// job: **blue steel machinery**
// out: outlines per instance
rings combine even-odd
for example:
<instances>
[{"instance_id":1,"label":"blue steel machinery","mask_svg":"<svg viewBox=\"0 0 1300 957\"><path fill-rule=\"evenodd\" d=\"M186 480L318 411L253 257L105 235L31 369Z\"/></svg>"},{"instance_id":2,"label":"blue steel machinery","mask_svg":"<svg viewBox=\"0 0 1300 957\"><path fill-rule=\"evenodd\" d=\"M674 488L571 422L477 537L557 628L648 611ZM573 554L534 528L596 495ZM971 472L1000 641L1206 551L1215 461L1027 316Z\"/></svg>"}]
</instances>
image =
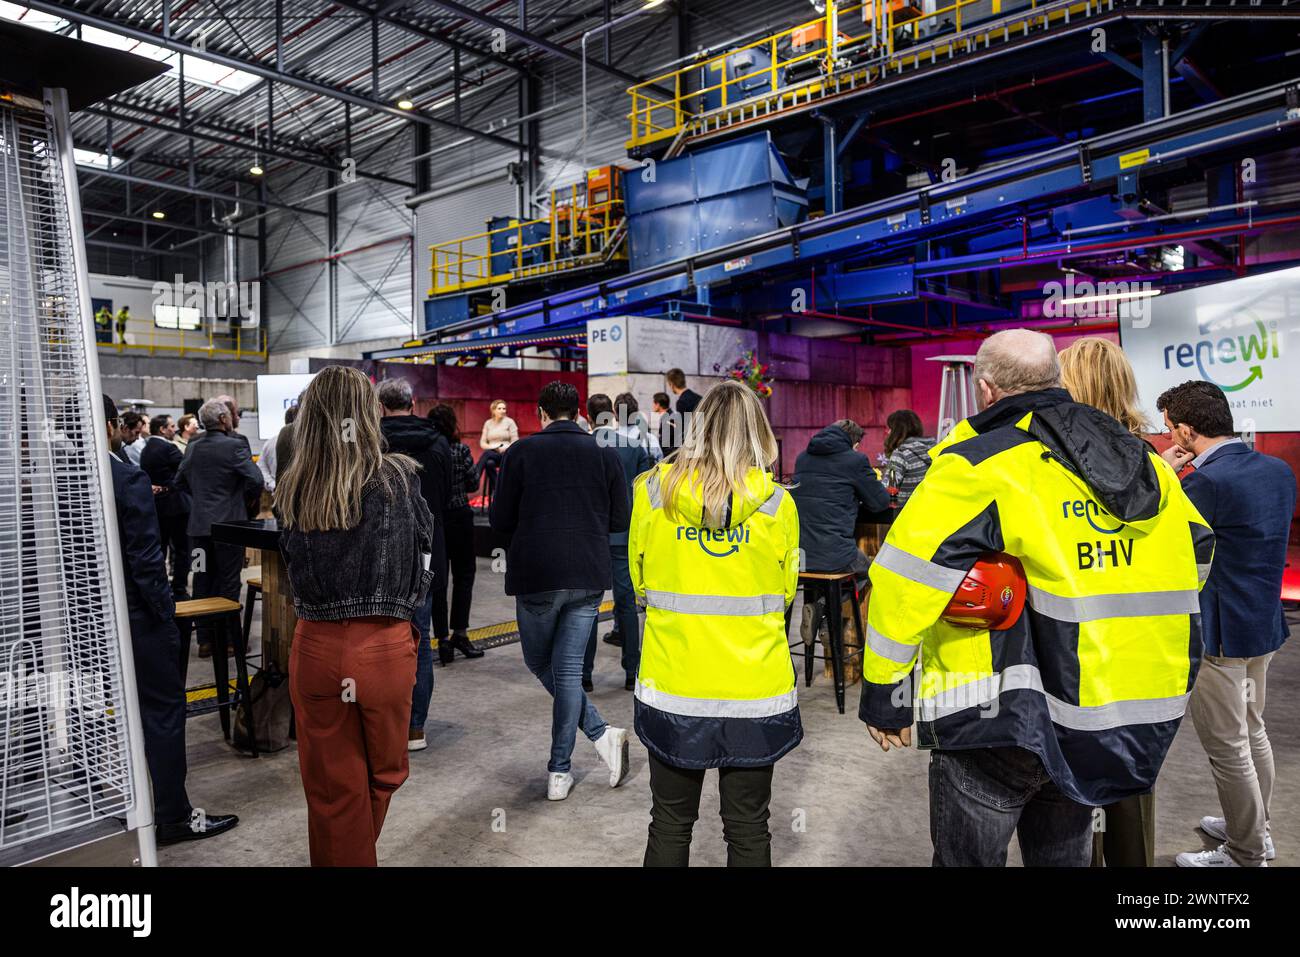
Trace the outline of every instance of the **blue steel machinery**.
<instances>
[{"instance_id":1,"label":"blue steel machinery","mask_svg":"<svg viewBox=\"0 0 1300 957\"><path fill-rule=\"evenodd\" d=\"M1240 157L1278 156L1299 144L1297 82L1289 80L1285 49L1254 44L1253 76L1203 66L1218 52L1231 63L1227 30L1268 29L1272 20L1300 15L1280 2L1236 9L1214 0L1198 7L1121 1L1112 3L1038 4L1039 12L1062 7L1065 19L994 42L988 22L950 37L960 54L877 77L869 89L841 91L824 82L826 94L765 115L757 105L771 100L772 86L742 90L745 104L730 122L707 115L684 120L675 140L630 149L634 157L658 157L655 190L642 188L638 168L625 174L630 270L440 328L438 350L501 347L571 333L590 318L611 313L689 318L729 315L749 324L824 316L857 324L865 332L935 334L966 325L1018 318L1023 300L1041 299L1041 283L1002 282L1002 276L1093 257L1120 257L1158 283L1213 280L1241 270L1230 245L1243 237L1297 226L1296 212L1256 200L1235 174ZM1032 135L999 142L998 124L950 131L960 168L954 177L900 141L916 127L888 127L899 113L935 118L935 141L944 104L991 103L1022 119ZM1023 89L1084 115L1078 123L1055 125L1047 113L1022 111L1014 96ZM1161 271L1159 252L1187 245L1189 275ZM1173 194L1190 183L1202 192L1198 202L1171 204ZM906 171L930 170L923 185L896 189ZM373 353L374 359L429 352L425 346ZM1111 46L1099 53L1087 41L1105 27ZM1248 91L1225 97L1219 74ZM809 304L796 314L790 305L796 288ZM984 46L960 47L967 34L984 37ZM909 50L936 42L923 34Z\"/></svg>"}]
</instances>

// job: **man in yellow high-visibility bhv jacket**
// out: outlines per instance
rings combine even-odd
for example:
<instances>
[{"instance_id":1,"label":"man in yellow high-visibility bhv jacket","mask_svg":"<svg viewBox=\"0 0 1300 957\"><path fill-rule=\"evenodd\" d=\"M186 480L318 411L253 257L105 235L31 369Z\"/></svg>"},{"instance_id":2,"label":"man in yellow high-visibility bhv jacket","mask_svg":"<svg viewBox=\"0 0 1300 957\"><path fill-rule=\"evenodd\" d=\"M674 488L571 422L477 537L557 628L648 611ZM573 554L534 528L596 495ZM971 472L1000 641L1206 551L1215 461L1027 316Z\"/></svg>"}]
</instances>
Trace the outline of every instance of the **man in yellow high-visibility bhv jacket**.
<instances>
[{"instance_id":1,"label":"man in yellow high-visibility bhv jacket","mask_svg":"<svg viewBox=\"0 0 1300 957\"><path fill-rule=\"evenodd\" d=\"M1150 790L1182 717L1202 653L1198 593L1209 571L1215 538L1166 463L1107 414L1073 401L1061 387L1054 342L1043 334L1021 329L997 333L982 344L974 369L981 412L962 422L934 449L928 473L897 517L873 565L860 716L882 749L909 746L915 707L919 747L933 749L929 769L931 827L935 865L1003 866L1012 834L1017 833L1025 865L1088 866L1094 827L1105 825L1098 807ZM1023 563L1029 590L1024 612L1013 628L993 633L940 620L951 596L982 552L1008 552ZM911 687L918 652L922 663L919 687Z\"/></svg>"}]
</instances>

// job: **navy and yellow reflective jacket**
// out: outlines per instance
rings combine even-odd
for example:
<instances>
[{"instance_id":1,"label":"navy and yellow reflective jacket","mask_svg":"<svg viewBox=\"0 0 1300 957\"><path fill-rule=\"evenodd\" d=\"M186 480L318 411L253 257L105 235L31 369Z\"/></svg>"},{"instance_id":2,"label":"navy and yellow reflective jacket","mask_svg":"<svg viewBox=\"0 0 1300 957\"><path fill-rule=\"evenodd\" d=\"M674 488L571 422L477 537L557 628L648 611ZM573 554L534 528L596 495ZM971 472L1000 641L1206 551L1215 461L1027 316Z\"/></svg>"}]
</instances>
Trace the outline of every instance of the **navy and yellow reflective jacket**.
<instances>
[{"instance_id":1,"label":"navy and yellow reflective jacket","mask_svg":"<svg viewBox=\"0 0 1300 957\"><path fill-rule=\"evenodd\" d=\"M796 594L799 567L799 517L793 498L763 470L751 469L743 496L733 495L727 519L719 529L704 525L702 502L688 481L677 486L674 521L667 519L660 490L672 466L663 463L637 479L628 542L631 582L647 609L641 658L635 689L635 730L647 749L668 764L685 768L768 766L798 744L802 736L794 673L786 637L785 610Z\"/></svg>"},{"instance_id":2,"label":"navy and yellow reflective jacket","mask_svg":"<svg viewBox=\"0 0 1300 957\"><path fill-rule=\"evenodd\" d=\"M1184 493L1174 472L1148 446L1098 410L1073 402L1063 389L1011 396L957 426L935 452L927 475L898 515L873 564L860 719L877 728L907 727L917 718L918 746L943 749L1016 746L1035 752L1061 791L1080 804L1103 805L1150 789L1176 732L1199 666L1201 643L1198 592L1209 572L1215 536ZM1020 558L1029 584L1025 611L1012 629L996 632L957 626L939 619L954 591L982 552L1003 551ZM911 687L918 652L922 663L919 687Z\"/></svg>"}]
</instances>

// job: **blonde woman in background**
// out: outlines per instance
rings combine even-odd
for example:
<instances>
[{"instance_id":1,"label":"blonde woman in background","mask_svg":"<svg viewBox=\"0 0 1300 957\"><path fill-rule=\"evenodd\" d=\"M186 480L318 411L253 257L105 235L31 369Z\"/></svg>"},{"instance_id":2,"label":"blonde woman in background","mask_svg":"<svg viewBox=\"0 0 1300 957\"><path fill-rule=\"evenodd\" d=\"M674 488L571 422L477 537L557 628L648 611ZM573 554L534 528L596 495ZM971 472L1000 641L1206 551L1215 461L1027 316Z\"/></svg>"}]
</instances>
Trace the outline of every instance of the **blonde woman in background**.
<instances>
[{"instance_id":1,"label":"blonde woman in background","mask_svg":"<svg viewBox=\"0 0 1300 957\"><path fill-rule=\"evenodd\" d=\"M304 392L293 428L293 454L273 493L283 552L298 618L290 658L290 691L295 713L301 775L307 802L311 864L315 866L375 866L377 841L392 795L408 776L408 734L416 672L418 633L410 622L430 586L433 519L421 493L416 462L404 456L384 454L379 402L368 378L356 369L332 366L322 370Z\"/></svg>"},{"instance_id":2,"label":"blonde woman in background","mask_svg":"<svg viewBox=\"0 0 1300 957\"><path fill-rule=\"evenodd\" d=\"M1118 421L1132 434L1144 440L1148 422L1140 407L1135 375L1127 357L1119 346L1108 339L1084 336L1059 353L1062 383L1075 401L1095 407ZM1105 806L1101 829L1094 832L1093 866L1149 867L1154 865L1154 834L1155 818L1154 791Z\"/></svg>"},{"instance_id":3,"label":"blonde woman in background","mask_svg":"<svg viewBox=\"0 0 1300 957\"><path fill-rule=\"evenodd\" d=\"M499 398L490 403L490 418L483 423L479 441L481 454L476 466L475 477L476 483L483 473L487 471L494 481L505 451L520 438L517 425L507 414L507 403Z\"/></svg>"},{"instance_id":4,"label":"blonde woman in background","mask_svg":"<svg viewBox=\"0 0 1300 957\"><path fill-rule=\"evenodd\" d=\"M635 687L635 729L650 753L651 818L645 866L686 866L706 769L718 768L722 818L730 866L771 866L771 841L768 824L774 763L801 742L802 730L784 616L796 593L799 567L799 518L794 499L768 473L778 454L776 441L760 401L747 386L726 380L709 390L691 415L685 443L673 458L637 478L628 547L632 585L647 608L641 660Z\"/></svg>"}]
</instances>

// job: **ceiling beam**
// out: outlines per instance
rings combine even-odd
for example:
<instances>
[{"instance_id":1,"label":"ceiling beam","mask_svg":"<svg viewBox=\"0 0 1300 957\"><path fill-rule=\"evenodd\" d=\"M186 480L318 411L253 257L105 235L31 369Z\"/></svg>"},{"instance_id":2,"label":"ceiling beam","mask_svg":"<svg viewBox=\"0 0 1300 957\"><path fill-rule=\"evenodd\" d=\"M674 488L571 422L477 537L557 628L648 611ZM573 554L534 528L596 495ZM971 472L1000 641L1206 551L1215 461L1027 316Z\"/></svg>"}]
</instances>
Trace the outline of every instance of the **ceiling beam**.
<instances>
[{"instance_id":1,"label":"ceiling beam","mask_svg":"<svg viewBox=\"0 0 1300 957\"><path fill-rule=\"evenodd\" d=\"M454 130L471 135L513 150L523 149L518 141L415 111L405 111L391 104L279 70L257 61L218 52L210 46L203 50L196 50L187 42L108 17L97 15L61 2L46 0L22 0L29 8L187 55L244 71L269 81L278 82L328 98L364 108L376 113Z\"/></svg>"},{"instance_id":2,"label":"ceiling beam","mask_svg":"<svg viewBox=\"0 0 1300 957\"><path fill-rule=\"evenodd\" d=\"M218 200L223 202L234 203L246 201L253 205L262 205L325 218L327 212L270 200L263 201L253 197L244 197L188 186L183 184L151 179L96 167L77 165L79 173L119 180L128 183Z\"/></svg>"},{"instance_id":3,"label":"ceiling beam","mask_svg":"<svg viewBox=\"0 0 1300 957\"><path fill-rule=\"evenodd\" d=\"M582 61L581 53L511 23L473 9L465 4L451 0L429 0L432 4L493 29L501 30L535 48L578 63ZM588 56L589 69L605 72L631 85L639 84L641 78L605 63L601 59Z\"/></svg>"},{"instance_id":4,"label":"ceiling beam","mask_svg":"<svg viewBox=\"0 0 1300 957\"><path fill-rule=\"evenodd\" d=\"M383 22L404 31L439 44L451 50L485 59L521 74L530 72L526 66L505 57L453 39L434 30L416 25L401 18L398 8L411 5L405 2L391 3L380 3L373 7L354 0L333 0L337 5L367 16L376 16Z\"/></svg>"},{"instance_id":5,"label":"ceiling beam","mask_svg":"<svg viewBox=\"0 0 1300 957\"><path fill-rule=\"evenodd\" d=\"M317 168L338 171L340 165L324 157L310 157L273 147L269 148L263 144L244 141L233 141L229 135L224 137L196 130L192 120L184 127L164 123L157 120L142 119L122 112L122 105L109 102L108 108L95 106L85 108L81 112L103 116L127 124L136 125L190 139L195 139L268 157L272 157ZM357 177L411 189L415 188L412 182L380 174L367 172L359 166L356 171ZM125 109L138 109L128 105Z\"/></svg>"},{"instance_id":6,"label":"ceiling beam","mask_svg":"<svg viewBox=\"0 0 1300 957\"><path fill-rule=\"evenodd\" d=\"M84 219L104 219L113 221L135 223L149 226L179 230L224 237L228 232L217 228L201 226L185 223L176 222L169 219L163 220L157 220L147 217L139 217L127 215L121 212L112 212L101 210L83 208L82 213ZM255 234L237 233L238 238L253 240L257 238Z\"/></svg>"}]
</instances>

